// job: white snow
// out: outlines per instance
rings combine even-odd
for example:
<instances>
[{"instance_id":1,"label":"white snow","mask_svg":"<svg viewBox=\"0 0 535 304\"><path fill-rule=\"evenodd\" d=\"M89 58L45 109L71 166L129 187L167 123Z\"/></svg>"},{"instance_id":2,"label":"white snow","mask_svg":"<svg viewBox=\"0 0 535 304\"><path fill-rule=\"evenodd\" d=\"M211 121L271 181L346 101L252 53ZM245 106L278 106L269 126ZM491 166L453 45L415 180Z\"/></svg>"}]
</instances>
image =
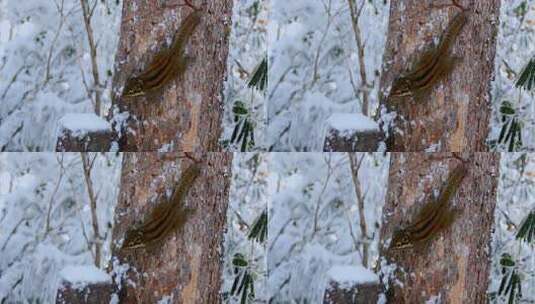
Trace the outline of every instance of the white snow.
<instances>
[{"instance_id":1,"label":"white snow","mask_svg":"<svg viewBox=\"0 0 535 304\"><path fill-rule=\"evenodd\" d=\"M102 2L96 0L92 15L91 22L95 41L98 43L97 64L99 71L99 86L95 88L95 82L92 76L92 63L89 54L89 46L80 8L80 1L31 1L1 0L0 6L0 145L6 151L54 151L57 140L57 128L59 119L67 113L77 112L94 113L94 90L101 91L102 113L107 113L111 103L111 81L120 26L122 1Z\"/></svg>"},{"instance_id":2,"label":"white snow","mask_svg":"<svg viewBox=\"0 0 535 304\"><path fill-rule=\"evenodd\" d=\"M79 283L92 283L107 282L111 282L111 277L107 273L93 265L78 265L74 266L67 266L63 268L60 272L61 277L66 281L74 284Z\"/></svg>"},{"instance_id":3,"label":"white snow","mask_svg":"<svg viewBox=\"0 0 535 304\"><path fill-rule=\"evenodd\" d=\"M377 123L372 119L360 113L336 113L331 115L327 121L328 126L332 128L342 132L351 131L378 131L379 127Z\"/></svg>"},{"instance_id":4,"label":"white snow","mask_svg":"<svg viewBox=\"0 0 535 304\"><path fill-rule=\"evenodd\" d=\"M297 299L311 303L321 303L329 278L327 274L333 265L349 265L362 266L360 255L355 248L355 243L361 236L355 190L351 176L349 160L345 153L269 153L269 231L267 260L269 273L268 285L271 302L284 303ZM364 157L359 174L362 184L362 191L367 192L364 212L370 235L375 235L370 247L370 257L377 256L378 230L373 224L380 218L380 213L385 200L388 168L388 158L381 153L363 154L358 153L357 158Z\"/></svg>"},{"instance_id":5,"label":"white snow","mask_svg":"<svg viewBox=\"0 0 535 304\"><path fill-rule=\"evenodd\" d=\"M333 280L340 283L371 283L378 282L379 280L378 276L373 272L368 269L358 265L336 265L331 267L327 273L328 276Z\"/></svg>"},{"instance_id":6,"label":"white snow","mask_svg":"<svg viewBox=\"0 0 535 304\"><path fill-rule=\"evenodd\" d=\"M89 133L87 132L106 131L111 130L111 126L109 122L102 118L94 114L90 113L71 113L67 114L60 119L58 123L61 130L67 129L67 130L71 131L74 136L79 136Z\"/></svg>"},{"instance_id":7,"label":"white snow","mask_svg":"<svg viewBox=\"0 0 535 304\"><path fill-rule=\"evenodd\" d=\"M322 127L329 116L334 113L362 113L363 107L362 91L369 95L369 114L374 113L378 103L379 80L376 73L381 67L388 20L389 3L381 2L357 1L359 7L364 2L359 21L365 46L364 67L367 77L367 85L362 85L359 60L347 1L341 0L329 1L329 6L321 1L294 1L279 0L271 2L268 32L269 76L270 81L268 90L267 117L268 122L266 138L269 148L273 151L321 151L324 141Z\"/></svg>"}]
</instances>

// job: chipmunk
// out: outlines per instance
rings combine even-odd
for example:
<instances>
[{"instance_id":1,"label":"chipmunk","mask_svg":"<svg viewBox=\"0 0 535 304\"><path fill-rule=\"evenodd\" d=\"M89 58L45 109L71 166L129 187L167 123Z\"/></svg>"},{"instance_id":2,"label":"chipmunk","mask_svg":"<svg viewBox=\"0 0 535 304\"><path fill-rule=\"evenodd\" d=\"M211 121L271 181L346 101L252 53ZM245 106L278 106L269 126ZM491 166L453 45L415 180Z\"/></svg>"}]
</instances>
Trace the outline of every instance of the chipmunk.
<instances>
[{"instance_id":1,"label":"chipmunk","mask_svg":"<svg viewBox=\"0 0 535 304\"><path fill-rule=\"evenodd\" d=\"M419 101L425 93L452 71L459 58L450 55L449 50L464 26L467 22L468 18L468 11L464 8L460 13L455 16L446 29L438 46L424 53L413 70L406 75L398 78L394 82L389 95L395 97L412 96Z\"/></svg>"},{"instance_id":2,"label":"chipmunk","mask_svg":"<svg viewBox=\"0 0 535 304\"><path fill-rule=\"evenodd\" d=\"M145 247L148 248L153 248L159 245L165 240L168 235L184 226L190 216L194 211L194 209L184 208L183 204L184 200L193 184L200 174L201 170L199 164L195 163L182 172L179 182L170 199L156 206L151 212L144 222L138 227L131 229L126 232L125 239L121 249L132 249Z\"/></svg>"},{"instance_id":3,"label":"chipmunk","mask_svg":"<svg viewBox=\"0 0 535 304\"><path fill-rule=\"evenodd\" d=\"M200 24L202 12L201 10L193 10L182 22L170 48L163 49L155 56L148 68L139 75L131 78L127 80L125 87L123 91L123 96L131 97L143 95L147 92L158 89L177 77L182 76L189 64L194 59L184 55L184 51L185 45L188 41L199 24Z\"/></svg>"},{"instance_id":4,"label":"chipmunk","mask_svg":"<svg viewBox=\"0 0 535 304\"><path fill-rule=\"evenodd\" d=\"M438 198L422 207L415 219L411 224L403 229L398 229L394 231L390 247L390 249L397 249L410 248L415 245L422 244L437 235L451 225L457 215L458 210L451 208L449 203L456 193L460 185L467 173L467 168L465 162L454 169L449 175L445 185Z\"/></svg>"}]
</instances>

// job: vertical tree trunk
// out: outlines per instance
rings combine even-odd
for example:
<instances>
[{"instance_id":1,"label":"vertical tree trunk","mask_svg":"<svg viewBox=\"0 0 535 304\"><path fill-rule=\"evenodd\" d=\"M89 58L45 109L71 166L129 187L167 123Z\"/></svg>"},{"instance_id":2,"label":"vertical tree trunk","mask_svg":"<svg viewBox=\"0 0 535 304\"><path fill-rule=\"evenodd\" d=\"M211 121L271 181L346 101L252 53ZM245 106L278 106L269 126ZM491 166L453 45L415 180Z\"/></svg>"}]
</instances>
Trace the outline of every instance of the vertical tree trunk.
<instances>
[{"instance_id":1,"label":"vertical tree trunk","mask_svg":"<svg viewBox=\"0 0 535 304\"><path fill-rule=\"evenodd\" d=\"M178 164L175 155L166 154L162 157L155 153L132 153L125 156L121 184L122 188L117 208L113 238L115 241L112 250L112 261L120 261L121 265L129 264L130 269L122 281L121 296L121 303L155 303L165 297L170 297L172 303L220 303L220 256L223 251L221 247L225 228L228 195L231 174L230 169L232 153L210 153L204 157L198 154L192 155L203 162L201 175L193 185L183 204L195 210L182 229L166 240L161 247L153 251L138 249L128 252L117 247L117 240L123 239L126 231L146 216L157 201L153 201L155 192L164 195L165 190L174 184L173 179L179 179L180 174L192 161L183 157ZM113 264L113 271L118 273L118 264Z\"/></svg>"},{"instance_id":2,"label":"vertical tree trunk","mask_svg":"<svg viewBox=\"0 0 535 304\"><path fill-rule=\"evenodd\" d=\"M226 225L226 215L231 176L232 153L227 153L149 153L125 153L122 170L121 191L115 214L112 248L112 258L107 269L113 279L113 284L98 283L75 289L69 282L64 282L58 292L57 303L107 303L114 298L121 303L154 303L167 299L171 303L183 304L196 303L220 303L221 269L222 244ZM127 232L146 223L155 207L165 202L180 183L182 172L196 161L200 163L201 173L191 186L178 207L195 210L187 216L183 226L174 230L156 246L149 249L142 248L126 249L122 247Z\"/></svg>"},{"instance_id":3,"label":"vertical tree trunk","mask_svg":"<svg viewBox=\"0 0 535 304\"><path fill-rule=\"evenodd\" d=\"M496 198L496 192L499 173L499 154L489 153L463 153L460 157L468 160L466 176L448 203L450 207L458 210L457 216L451 225L431 239L416 247L393 250L389 248L394 229L404 228L412 221L423 205L428 204L439 191L452 171L463 162L450 153L431 154L417 153L393 154L391 161L387 199L383 212L383 224L381 230L380 255L381 274L386 293L388 303L423 303L433 298L440 299L442 303L487 303L486 293L489 281L491 249L490 244Z\"/></svg>"},{"instance_id":4,"label":"vertical tree trunk","mask_svg":"<svg viewBox=\"0 0 535 304\"><path fill-rule=\"evenodd\" d=\"M476 1L457 0L469 10L468 21L451 47L450 54L461 59L454 66L453 71L440 81L426 96L417 102L407 96L397 100L389 96L392 83L396 78L407 73L421 56L424 50L429 49L435 39L439 39L449 23L461 10L451 4L451 0L400 0L391 2L389 26L384 58L384 67L381 79L381 107L377 117L385 123L383 129L388 130L387 147L388 151L487 151L486 140L489 130L491 81L493 76L496 47L496 38L499 22L500 0ZM451 5L441 8L431 7L441 4ZM395 118L384 114L392 114L396 112Z\"/></svg>"},{"instance_id":5,"label":"vertical tree trunk","mask_svg":"<svg viewBox=\"0 0 535 304\"><path fill-rule=\"evenodd\" d=\"M124 86L128 78L137 75L150 64L156 53L169 46L182 21L193 9L187 6L185 0L158 1L154 0L124 0L120 39L116 58L115 73L113 81L113 104L110 115L116 129L120 131L118 141L120 151L154 151L162 149L166 151L220 151L218 140L221 132L222 102L222 90L226 74L228 49L228 39L231 27L232 0L209 1L187 1L203 9L201 24L195 29L191 38L186 43L185 50L186 56L192 57L183 76L175 79L168 84L144 96L130 97L122 97Z\"/></svg>"}]
</instances>

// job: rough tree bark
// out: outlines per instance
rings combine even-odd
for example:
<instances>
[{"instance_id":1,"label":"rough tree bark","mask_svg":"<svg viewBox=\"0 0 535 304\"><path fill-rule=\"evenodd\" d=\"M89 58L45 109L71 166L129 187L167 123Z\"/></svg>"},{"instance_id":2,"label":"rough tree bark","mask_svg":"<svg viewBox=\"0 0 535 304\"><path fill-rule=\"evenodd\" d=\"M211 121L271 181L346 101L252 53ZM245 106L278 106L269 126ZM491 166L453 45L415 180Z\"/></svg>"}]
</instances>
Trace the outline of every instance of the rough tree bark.
<instances>
[{"instance_id":1,"label":"rough tree bark","mask_svg":"<svg viewBox=\"0 0 535 304\"><path fill-rule=\"evenodd\" d=\"M179 77L155 92L142 96L125 98L121 96L124 84L129 77L137 74L150 63L156 53L170 42L182 21L192 10L184 0L157 1L153 0L127 0L123 5L120 39L116 59L112 98L113 105L109 115L116 129L120 130L118 135L119 149L123 151L155 151L163 148L167 151L220 151L219 140L221 131L222 105L222 90L226 74L229 36L231 24L232 0L209 1L189 0L194 6L200 7L204 10L201 23L195 30L191 39L186 43L186 56L194 57L182 78ZM128 118L121 128L121 123L125 114Z\"/></svg>"},{"instance_id":2,"label":"rough tree bark","mask_svg":"<svg viewBox=\"0 0 535 304\"><path fill-rule=\"evenodd\" d=\"M441 81L423 101L415 102L407 98L396 104L388 95L393 81L411 67L425 48L431 46L434 39L438 39L449 22L460 10L451 4L451 0L400 0L391 2L387 41L385 48L383 71L381 78L380 95L381 105L376 117L381 121L392 121L393 125L389 128L384 124L383 129L388 129L387 147L388 151L425 151L431 149L438 152L483 151L488 150L485 142L489 131L490 105L491 100L490 93L496 49L496 38L499 22L500 0L477 1L457 0L470 11L467 23L457 39L452 45L451 52L454 56L462 58L451 74ZM398 115L393 120L386 115L394 112ZM447 4L447 7L437 8L440 4Z\"/></svg>"},{"instance_id":3,"label":"rough tree bark","mask_svg":"<svg viewBox=\"0 0 535 304\"><path fill-rule=\"evenodd\" d=\"M76 290L66 283L58 292L58 303L108 303L112 296L121 303L156 303L163 299L169 299L171 303L220 303L221 265L220 259L226 219L227 204L230 185L232 153L185 154L181 153L126 153L123 163L121 183L121 191L115 214L112 248L112 258L107 269L115 282L106 286L101 283ZM201 174L195 182L183 202L184 206L195 210L182 228L172 234L156 249L147 250L142 248L128 250L120 249L126 232L145 218L156 204L161 203L161 199L169 196L165 192L170 192L179 180L180 173L192 163L193 159L201 161Z\"/></svg>"},{"instance_id":4,"label":"rough tree bark","mask_svg":"<svg viewBox=\"0 0 535 304\"><path fill-rule=\"evenodd\" d=\"M496 192L499 175L499 153L465 153L457 155L468 161L468 172L457 192L452 198L449 204L460 210L457 217L447 229L419 247L394 250L389 250L389 244L394 230L406 226L415 216L422 206L430 201L444 183L449 173L462 162L450 153L402 153L393 154L389 171L389 186L386 203L383 212L380 247L380 272L388 303L423 303L435 296L443 303L487 303L487 290L490 271L491 248L490 244L496 198Z\"/></svg>"}]
</instances>

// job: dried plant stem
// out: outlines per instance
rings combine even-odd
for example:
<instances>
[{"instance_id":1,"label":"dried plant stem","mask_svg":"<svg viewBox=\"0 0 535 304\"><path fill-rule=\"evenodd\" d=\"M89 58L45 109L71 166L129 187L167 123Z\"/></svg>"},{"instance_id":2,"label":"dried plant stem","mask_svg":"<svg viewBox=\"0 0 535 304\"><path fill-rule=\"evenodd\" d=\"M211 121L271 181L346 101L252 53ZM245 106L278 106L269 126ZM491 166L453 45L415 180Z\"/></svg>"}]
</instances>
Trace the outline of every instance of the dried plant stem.
<instances>
[{"instance_id":1,"label":"dried plant stem","mask_svg":"<svg viewBox=\"0 0 535 304\"><path fill-rule=\"evenodd\" d=\"M95 114L99 116L100 115L101 101L101 91L99 78L99 74L97 62L97 53L96 46L93 35L93 31L91 25L91 18L94 10L97 4L97 1L94 2L93 8L89 9L89 4L87 0L80 0L84 19L85 26L87 34L90 50L91 61L92 65L92 71L94 83L95 99Z\"/></svg>"},{"instance_id":2,"label":"dried plant stem","mask_svg":"<svg viewBox=\"0 0 535 304\"><path fill-rule=\"evenodd\" d=\"M91 160L87 158L87 153L80 153L82 161L83 168L85 180L89 197L93 230L94 234L94 239L95 249L94 262L96 267L100 267L101 245L101 240L99 231L98 220L96 211L97 209L96 198L93 187L91 179L91 171L95 157Z\"/></svg>"},{"instance_id":3,"label":"dried plant stem","mask_svg":"<svg viewBox=\"0 0 535 304\"><path fill-rule=\"evenodd\" d=\"M356 194L357 201L357 205L359 212L359 222L361 231L362 245L362 263L364 267L368 267L369 245L368 238L368 234L365 216L364 213L364 203L365 197L363 194L362 189L359 178L359 172L360 168L365 156L363 153L359 160L355 153L348 153L351 169L352 177Z\"/></svg>"},{"instance_id":4,"label":"dried plant stem","mask_svg":"<svg viewBox=\"0 0 535 304\"><path fill-rule=\"evenodd\" d=\"M365 53L365 47L362 38L360 28L358 24L362 11L366 1L362 1L360 7L356 8L355 0L348 0L350 11L353 30L357 47L357 51L359 63L359 68L361 79L361 87L367 88L368 85L365 62L364 63ZM363 98L362 101L362 113L367 116L369 111L369 91L370 90L366 89L361 90Z\"/></svg>"}]
</instances>

